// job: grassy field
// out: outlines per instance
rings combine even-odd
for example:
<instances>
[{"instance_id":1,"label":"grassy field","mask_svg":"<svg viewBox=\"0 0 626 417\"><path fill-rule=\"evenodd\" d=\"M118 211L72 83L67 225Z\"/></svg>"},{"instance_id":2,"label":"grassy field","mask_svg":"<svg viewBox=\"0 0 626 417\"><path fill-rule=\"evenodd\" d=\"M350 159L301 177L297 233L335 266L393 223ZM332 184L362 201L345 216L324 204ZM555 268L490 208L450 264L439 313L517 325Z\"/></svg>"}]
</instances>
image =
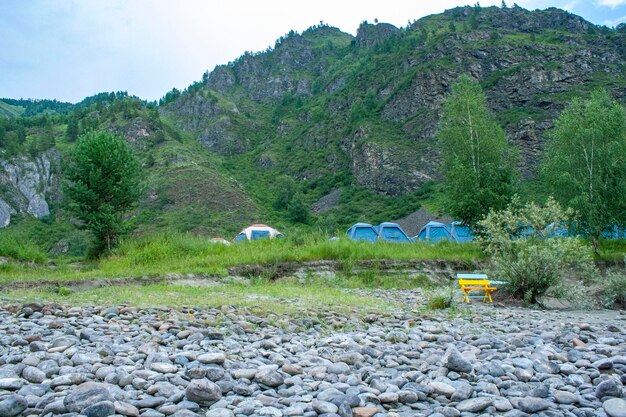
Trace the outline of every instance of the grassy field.
<instances>
[{"instance_id":1,"label":"grassy field","mask_svg":"<svg viewBox=\"0 0 626 417\"><path fill-rule=\"evenodd\" d=\"M109 257L96 261L74 262L60 258L44 264L40 263L11 262L0 265L0 282L18 282L44 280L53 281L93 278L164 276L171 273L226 276L230 267L241 265L273 265L285 262L296 262L320 260L338 260L347 264L362 260L389 259L400 260L452 260L471 261L479 259L483 256L478 246L471 244L460 245L443 243L434 245L424 243L402 244L354 242L346 239L331 241L324 237L311 235L307 238L249 242L228 246L216 243L210 243L209 239L185 234L162 234L147 237L130 239L120 245ZM18 251L24 261L40 261L41 252L36 250L35 246L26 242ZM0 251L3 246L0 238ZM11 247L14 240L6 246Z\"/></svg>"},{"instance_id":2,"label":"grassy field","mask_svg":"<svg viewBox=\"0 0 626 417\"><path fill-rule=\"evenodd\" d=\"M163 307L216 307L229 306L252 309L261 314L275 313L280 314L293 314L303 309L310 310L330 310L343 313L354 312L380 312L390 310L391 304L372 297L348 293L340 287L286 283L255 282L248 285L240 284L231 284L197 287L174 285L156 285L109 287L90 290L78 293L73 293L49 289L9 291L2 295L10 299L27 300L43 300L71 305L128 305L140 308Z\"/></svg>"}]
</instances>

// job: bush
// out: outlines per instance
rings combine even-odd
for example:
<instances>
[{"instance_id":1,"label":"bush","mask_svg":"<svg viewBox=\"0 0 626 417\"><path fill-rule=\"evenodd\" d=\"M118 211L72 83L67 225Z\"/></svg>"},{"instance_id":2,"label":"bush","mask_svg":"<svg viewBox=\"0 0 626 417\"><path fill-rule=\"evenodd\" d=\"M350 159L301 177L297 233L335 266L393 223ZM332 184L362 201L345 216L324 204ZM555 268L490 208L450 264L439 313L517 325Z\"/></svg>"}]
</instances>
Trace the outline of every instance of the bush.
<instances>
[{"instance_id":1,"label":"bush","mask_svg":"<svg viewBox=\"0 0 626 417\"><path fill-rule=\"evenodd\" d=\"M4 230L0 235L0 256L8 257L18 261L32 262L39 263L43 263L47 261L47 255L33 242L23 238L25 237L16 236L10 231Z\"/></svg>"},{"instance_id":2,"label":"bush","mask_svg":"<svg viewBox=\"0 0 626 417\"><path fill-rule=\"evenodd\" d=\"M440 288L430 293L427 298L426 308L429 310L441 310L449 308L455 306L454 297L454 287L450 286L451 287Z\"/></svg>"},{"instance_id":3,"label":"bush","mask_svg":"<svg viewBox=\"0 0 626 417\"><path fill-rule=\"evenodd\" d=\"M605 282L604 281L603 296L603 305L608 308L618 307L622 308L626 307L626 267L621 271L613 271L609 273Z\"/></svg>"},{"instance_id":4,"label":"bush","mask_svg":"<svg viewBox=\"0 0 626 417\"><path fill-rule=\"evenodd\" d=\"M542 232L549 224L565 224L572 220L573 214L571 210L565 211L554 199L549 199L544 207L531 203L522 207L516 197L507 209L497 212L492 212L479 223L481 236L480 241L486 253L491 256L495 275L500 280L507 281L506 289L513 297L522 299L528 303L534 304L538 303L538 298L545 294L549 289L560 284L565 276L572 271L577 271L582 278L593 275L595 271L590 249L585 246L582 241L576 238L546 238Z\"/></svg>"}]
</instances>

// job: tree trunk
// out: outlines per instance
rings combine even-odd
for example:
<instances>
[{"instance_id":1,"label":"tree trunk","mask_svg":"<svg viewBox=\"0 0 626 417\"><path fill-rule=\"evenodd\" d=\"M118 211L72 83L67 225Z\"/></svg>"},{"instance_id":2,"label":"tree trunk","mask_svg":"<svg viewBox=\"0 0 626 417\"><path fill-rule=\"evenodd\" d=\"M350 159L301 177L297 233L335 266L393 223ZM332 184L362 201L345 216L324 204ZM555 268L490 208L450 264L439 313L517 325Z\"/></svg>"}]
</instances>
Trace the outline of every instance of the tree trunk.
<instances>
[{"instance_id":1,"label":"tree trunk","mask_svg":"<svg viewBox=\"0 0 626 417\"><path fill-rule=\"evenodd\" d=\"M599 241L598 237L593 236L595 237L592 238L593 250L595 256L599 256Z\"/></svg>"}]
</instances>

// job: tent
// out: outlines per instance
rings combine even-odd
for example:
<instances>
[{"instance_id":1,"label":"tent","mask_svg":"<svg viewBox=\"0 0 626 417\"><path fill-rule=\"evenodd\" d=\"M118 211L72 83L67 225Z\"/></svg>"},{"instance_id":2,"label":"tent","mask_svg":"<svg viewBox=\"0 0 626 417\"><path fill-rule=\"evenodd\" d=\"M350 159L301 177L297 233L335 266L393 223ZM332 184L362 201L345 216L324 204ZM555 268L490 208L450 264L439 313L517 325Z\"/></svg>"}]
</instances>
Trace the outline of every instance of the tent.
<instances>
[{"instance_id":1,"label":"tent","mask_svg":"<svg viewBox=\"0 0 626 417\"><path fill-rule=\"evenodd\" d=\"M375 242L378 240L378 234L374 227L370 224L366 223L356 223L347 230L347 234L349 238L353 240Z\"/></svg>"},{"instance_id":2,"label":"tent","mask_svg":"<svg viewBox=\"0 0 626 417\"><path fill-rule=\"evenodd\" d=\"M445 224L437 222L431 221L422 227L419 233L415 238L415 240L419 240L433 242L437 243L443 240L452 241L456 241Z\"/></svg>"},{"instance_id":3,"label":"tent","mask_svg":"<svg viewBox=\"0 0 626 417\"><path fill-rule=\"evenodd\" d=\"M459 243L469 242L473 240L473 233L469 226L458 221L451 222L448 226L451 236Z\"/></svg>"},{"instance_id":4,"label":"tent","mask_svg":"<svg viewBox=\"0 0 626 417\"><path fill-rule=\"evenodd\" d=\"M377 231L378 239L391 242L402 242L400 243L410 242L411 240L397 223L384 222L373 228Z\"/></svg>"},{"instance_id":5,"label":"tent","mask_svg":"<svg viewBox=\"0 0 626 417\"><path fill-rule=\"evenodd\" d=\"M551 223L544 228L543 233L544 237L547 238L562 237L566 237L570 236L569 229L566 224L560 224Z\"/></svg>"},{"instance_id":6,"label":"tent","mask_svg":"<svg viewBox=\"0 0 626 417\"><path fill-rule=\"evenodd\" d=\"M254 224L242 230L234 239L235 242L246 240L270 239L276 238L284 238L285 236L281 233L275 229L271 227L264 224Z\"/></svg>"},{"instance_id":7,"label":"tent","mask_svg":"<svg viewBox=\"0 0 626 417\"><path fill-rule=\"evenodd\" d=\"M626 229L621 229L617 226L616 225L614 226L609 226L603 231L602 236L603 238L608 239L622 239L626 238Z\"/></svg>"}]
</instances>

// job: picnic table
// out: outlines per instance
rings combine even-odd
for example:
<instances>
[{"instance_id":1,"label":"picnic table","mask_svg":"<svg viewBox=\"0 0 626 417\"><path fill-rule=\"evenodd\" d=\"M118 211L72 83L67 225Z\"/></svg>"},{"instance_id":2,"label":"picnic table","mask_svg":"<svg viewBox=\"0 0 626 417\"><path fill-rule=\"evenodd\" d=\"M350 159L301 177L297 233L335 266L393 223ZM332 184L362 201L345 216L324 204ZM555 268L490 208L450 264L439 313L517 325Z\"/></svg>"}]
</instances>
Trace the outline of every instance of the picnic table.
<instances>
[{"instance_id":1,"label":"picnic table","mask_svg":"<svg viewBox=\"0 0 626 417\"><path fill-rule=\"evenodd\" d=\"M497 289L496 285L501 285L506 283L502 281L489 280L487 274L475 274L457 273L457 278L460 286L463 292L463 300L469 304L471 299L482 299L483 302L493 302L491 293Z\"/></svg>"}]
</instances>

